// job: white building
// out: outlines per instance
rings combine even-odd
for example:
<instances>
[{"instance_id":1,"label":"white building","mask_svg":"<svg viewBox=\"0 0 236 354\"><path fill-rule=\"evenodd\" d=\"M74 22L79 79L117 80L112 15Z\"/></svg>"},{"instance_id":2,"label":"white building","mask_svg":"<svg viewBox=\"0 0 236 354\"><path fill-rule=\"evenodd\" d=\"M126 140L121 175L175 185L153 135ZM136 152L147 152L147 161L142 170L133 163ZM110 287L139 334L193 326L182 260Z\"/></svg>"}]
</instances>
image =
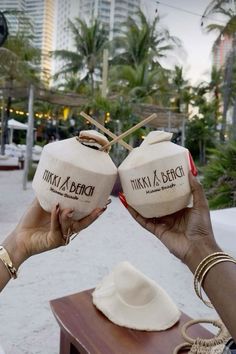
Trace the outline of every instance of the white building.
<instances>
[{"instance_id":1,"label":"white building","mask_svg":"<svg viewBox=\"0 0 236 354\"><path fill-rule=\"evenodd\" d=\"M121 30L122 24L126 21L129 16L134 17L137 11L140 6L141 0L57 0L57 12L56 37L55 48L59 50L64 49L73 51L75 49L72 36L68 26L68 19L73 20L77 17L88 22L92 21L93 19L97 19L102 23L103 23L109 34L109 38L112 39L117 32ZM56 59L55 63L54 72L58 72L64 63Z\"/></svg>"},{"instance_id":2,"label":"white building","mask_svg":"<svg viewBox=\"0 0 236 354\"><path fill-rule=\"evenodd\" d=\"M42 74L42 78L47 82L52 74L52 59L50 53L53 49L54 32L55 8L55 0L25 0L25 9L26 13L32 21L34 30L34 38L33 42L36 47L40 49L42 53L41 66Z\"/></svg>"},{"instance_id":3,"label":"white building","mask_svg":"<svg viewBox=\"0 0 236 354\"><path fill-rule=\"evenodd\" d=\"M55 35L54 40L54 49L61 50L65 50L74 51L75 49L73 38L69 29L69 20L74 21L75 18L79 16L79 4L80 0L57 0L56 9ZM53 59L53 74L57 73L64 64L61 60L57 59Z\"/></svg>"},{"instance_id":4,"label":"white building","mask_svg":"<svg viewBox=\"0 0 236 354\"><path fill-rule=\"evenodd\" d=\"M213 65L218 69L223 68L226 63L228 57L232 49L233 42L233 38L226 35L222 36L220 36L215 42L213 48L212 55L213 53Z\"/></svg>"},{"instance_id":5,"label":"white building","mask_svg":"<svg viewBox=\"0 0 236 354\"><path fill-rule=\"evenodd\" d=\"M25 0L0 0L0 11L15 11L13 10L21 11L25 12ZM18 29L18 22L15 15L7 14L7 18L8 22L9 32L14 33L16 33Z\"/></svg>"},{"instance_id":6,"label":"white building","mask_svg":"<svg viewBox=\"0 0 236 354\"><path fill-rule=\"evenodd\" d=\"M41 63L42 77L44 80L48 81L49 76L52 74L52 60L49 54L53 49L54 30L55 10L55 0L0 0L0 11L6 11L13 10L22 11L28 17L31 22L33 26L33 45L40 49L42 53ZM15 15L7 15L9 27L9 32L14 33L18 30L18 22Z\"/></svg>"}]
</instances>

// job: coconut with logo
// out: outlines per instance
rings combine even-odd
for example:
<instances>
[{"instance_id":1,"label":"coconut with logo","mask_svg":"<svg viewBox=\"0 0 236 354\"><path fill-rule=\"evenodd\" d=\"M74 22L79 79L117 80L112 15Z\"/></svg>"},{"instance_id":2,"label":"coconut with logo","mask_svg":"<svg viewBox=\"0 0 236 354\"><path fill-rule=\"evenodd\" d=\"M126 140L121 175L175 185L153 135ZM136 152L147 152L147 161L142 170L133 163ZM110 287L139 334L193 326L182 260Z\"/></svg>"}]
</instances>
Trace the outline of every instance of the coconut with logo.
<instances>
[{"instance_id":1,"label":"coconut with logo","mask_svg":"<svg viewBox=\"0 0 236 354\"><path fill-rule=\"evenodd\" d=\"M117 169L110 157L107 151L100 151L100 148L108 143L107 138L103 135L94 130L80 132L79 137L75 137L47 144L44 148L36 171L32 185L40 204L44 210L50 212L54 206L58 203L62 209L67 208L74 208L73 219L80 219L88 215L97 207L101 208L105 206L115 182L117 174Z\"/></svg>"},{"instance_id":2,"label":"coconut with logo","mask_svg":"<svg viewBox=\"0 0 236 354\"><path fill-rule=\"evenodd\" d=\"M130 205L143 216L148 218L165 216L178 211L188 206L191 202L191 192L188 178L188 174L190 169L189 162L189 151L185 148L170 142L172 134L162 131L154 131L148 134L148 135L140 146L132 151L119 167L118 170L122 186L127 202Z\"/></svg>"}]
</instances>

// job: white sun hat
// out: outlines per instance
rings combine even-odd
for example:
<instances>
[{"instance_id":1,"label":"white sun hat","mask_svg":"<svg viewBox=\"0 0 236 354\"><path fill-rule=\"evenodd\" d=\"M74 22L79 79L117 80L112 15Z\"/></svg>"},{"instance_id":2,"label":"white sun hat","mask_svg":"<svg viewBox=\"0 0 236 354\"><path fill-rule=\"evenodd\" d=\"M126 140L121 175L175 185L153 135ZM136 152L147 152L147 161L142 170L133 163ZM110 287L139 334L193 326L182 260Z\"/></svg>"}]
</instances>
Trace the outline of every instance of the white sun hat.
<instances>
[{"instance_id":1,"label":"white sun hat","mask_svg":"<svg viewBox=\"0 0 236 354\"><path fill-rule=\"evenodd\" d=\"M147 277L128 262L119 263L110 274L104 278L100 284L96 288L93 293L93 303L106 317L114 323L121 326L133 329L151 331L160 331L168 329L178 322L180 316L180 312L167 293L152 280Z\"/></svg>"}]
</instances>

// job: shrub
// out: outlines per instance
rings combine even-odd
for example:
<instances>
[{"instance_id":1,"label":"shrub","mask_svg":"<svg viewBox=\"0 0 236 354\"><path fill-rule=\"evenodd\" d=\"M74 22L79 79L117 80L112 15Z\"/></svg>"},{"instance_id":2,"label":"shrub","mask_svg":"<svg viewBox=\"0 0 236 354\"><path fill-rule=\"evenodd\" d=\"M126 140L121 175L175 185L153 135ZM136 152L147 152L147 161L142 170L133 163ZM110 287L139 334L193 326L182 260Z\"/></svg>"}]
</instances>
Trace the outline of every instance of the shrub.
<instances>
[{"instance_id":1,"label":"shrub","mask_svg":"<svg viewBox=\"0 0 236 354\"><path fill-rule=\"evenodd\" d=\"M209 150L210 154L209 161L207 165L203 170L204 175L203 184L205 188L209 203L210 208L215 209L226 208L235 206L236 180L236 141L233 141L226 144L222 144L217 146L217 148L211 149Z\"/></svg>"}]
</instances>

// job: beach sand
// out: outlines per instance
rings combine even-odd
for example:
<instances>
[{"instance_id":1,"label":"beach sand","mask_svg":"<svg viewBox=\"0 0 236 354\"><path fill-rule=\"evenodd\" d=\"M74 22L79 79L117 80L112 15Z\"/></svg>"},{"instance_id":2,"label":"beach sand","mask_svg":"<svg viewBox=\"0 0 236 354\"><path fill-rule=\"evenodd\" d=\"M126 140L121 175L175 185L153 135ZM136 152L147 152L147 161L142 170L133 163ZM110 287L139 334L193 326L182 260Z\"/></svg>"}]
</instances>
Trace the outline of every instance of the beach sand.
<instances>
[{"instance_id":1,"label":"beach sand","mask_svg":"<svg viewBox=\"0 0 236 354\"><path fill-rule=\"evenodd\" d=\"M87 229L81 232L75 240L67 246L42 254L35 256L28 260L21 266L18 279L10 282L1 294L0 305L0 342L7 354L59 354L59 327L50 309L49 300L75 293L93 287L119 262L127 260L147 275L153 279L166 290L182 311L195 318L202 317L216 317L214 311L206 307L196 296L193 289L193 277L186 266L169 253L167 249L153 236L142 228L133 220L117 198L112 197L112 202L107 211L92 225ZM23 212L35 197L30 184L25 192L22 188L22 171L0 171L0 242L13 229ZM236 257L236 242L233 234L236 224L236 208L227 211L224 217L219 211L211 213L217 240L221 247Z\"/></svg>"}]
</instances>

